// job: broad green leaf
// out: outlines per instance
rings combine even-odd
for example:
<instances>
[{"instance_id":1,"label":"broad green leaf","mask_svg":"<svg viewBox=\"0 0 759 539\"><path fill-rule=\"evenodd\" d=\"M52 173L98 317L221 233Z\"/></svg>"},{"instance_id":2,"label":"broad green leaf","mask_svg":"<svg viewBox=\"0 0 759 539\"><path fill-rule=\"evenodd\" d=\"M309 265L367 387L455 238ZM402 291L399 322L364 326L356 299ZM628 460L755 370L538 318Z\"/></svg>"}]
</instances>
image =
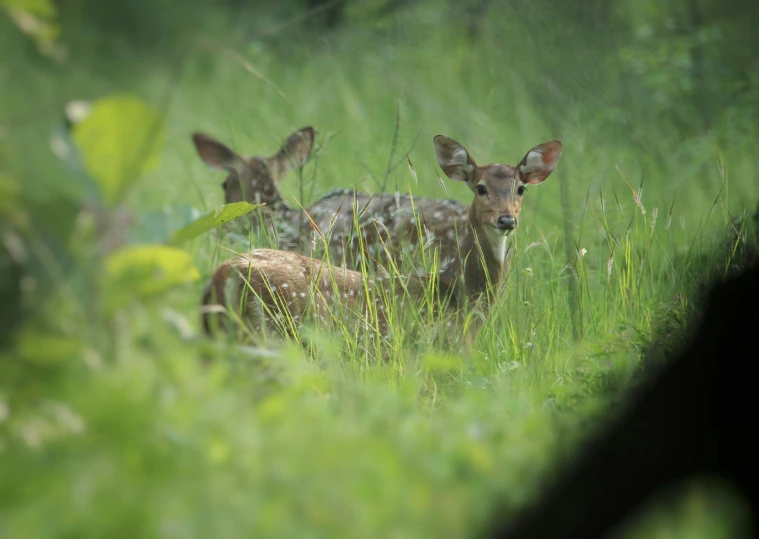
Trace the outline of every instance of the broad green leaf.
<instances>
[{"instance_id":1,"label":"broad green leaf","mask_svg":"<svg viewBox=\"0 0 759 539\"><path fill-rule=\"evenodd\" d=\"M208 213L186 226L176 231L173 235L170 243L175 245L196 237L206 231L219 227L228 222L248 213L261 206L242 201L228 204Z\"/></svg>"},{"instance_id":2,"label":"broad green leaf","mask_svg":"<svg viewBox=\"0 0 759 539\"><path fill-rule=\"evenodd\" d=\"M162 245L130 245L115 251L104 262L104 294L107 298L107 309L119 308L135 298L147 298L166 291L175 286L196 281L200 275L187 252L173 247Z\"/></svg>"},{"instance_id":3,"label":"broad green leaf","mask_svg":"<svg viewBox=\"0 0 759 539\"><path fill-rule=\"evenodd\" d=\"M73 127L73 137L79 148L86 168L98 184L106 201L111 204L116 204L122 199L125 193L143 173L157 165L165 136L163 119L160 113L150 108L138 99L130 96L113 96L96 101L87 117Z\"/></svg>"}]
</instances>

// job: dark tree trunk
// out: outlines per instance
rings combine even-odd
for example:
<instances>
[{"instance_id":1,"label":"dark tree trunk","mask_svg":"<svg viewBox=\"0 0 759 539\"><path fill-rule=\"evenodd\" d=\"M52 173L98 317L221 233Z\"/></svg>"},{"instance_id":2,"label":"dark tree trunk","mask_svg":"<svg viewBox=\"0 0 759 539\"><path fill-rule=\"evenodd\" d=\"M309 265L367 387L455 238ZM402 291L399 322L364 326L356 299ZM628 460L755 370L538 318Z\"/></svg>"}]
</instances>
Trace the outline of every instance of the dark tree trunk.
<instances>
[{"instance_id":1,"label":"dark tree trunk","mask_svg":"<svg viewBox=\"0 0 759 539\"><path fill-rule=\"evenodd\" d=\"M754 530L741 529L742 537L755 536L759 501L759 466L756 456L759 452L755 431L758 427L759 393L756 386L759 379L759 365L756 358L756 329L759 324L759 267L752 251L753 266L741 275L713 288L709 294L704 315L697 327L690 327L692 340L679 357L662 368L656 377L638 391L630 405L593 443L583 448L577 460L533 507L528 508L507 526L493 531L491 537L541 539L545 538L586 539L605 536L627 521L654 494L694 476L717 476L727 480L741 492L754 520L746 523Z\"/></svg>"}]
</instances>

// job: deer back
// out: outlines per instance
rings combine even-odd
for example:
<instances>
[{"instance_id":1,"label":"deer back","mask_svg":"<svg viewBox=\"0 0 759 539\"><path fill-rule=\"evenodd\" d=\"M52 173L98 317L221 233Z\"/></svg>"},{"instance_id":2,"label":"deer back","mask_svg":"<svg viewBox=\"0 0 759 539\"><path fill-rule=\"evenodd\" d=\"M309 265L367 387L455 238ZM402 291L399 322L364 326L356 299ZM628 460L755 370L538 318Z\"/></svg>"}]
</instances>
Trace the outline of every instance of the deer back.
<instances>
[{"instance_id":1,"label":"deer back","mask_svg":"<svg viewBox=\"0 0 759 539\"><path fill-rule=\"evenodd\" d=\"M456 253L458 244L456 228L461 217L466 215L466 206L457 201L396 194L368 194L340 188L324 196L307 209L308 217L301 220L301 234L318 234L312 237L317 243L323 234L327 242L331 261L353 269L359 269L363 259L371 268L377 264L387 266L390 259L399 266L402 257L411 255L418 261L420 249L425 249L430 253L436 250L443 266ZM321 234L311 231L314 224L319 228Z\"/></svg>"}]
</instances>

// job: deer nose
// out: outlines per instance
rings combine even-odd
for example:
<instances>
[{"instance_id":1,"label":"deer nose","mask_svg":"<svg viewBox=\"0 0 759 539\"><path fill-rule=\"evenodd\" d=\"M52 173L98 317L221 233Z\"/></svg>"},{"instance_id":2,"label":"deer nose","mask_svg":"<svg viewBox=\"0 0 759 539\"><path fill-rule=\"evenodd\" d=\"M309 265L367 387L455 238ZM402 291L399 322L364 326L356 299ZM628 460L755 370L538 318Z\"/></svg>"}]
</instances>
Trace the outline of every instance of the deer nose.
<instances>
[{"instance_id":1,"label":"deer nose","mask_svg":"<svg viewBox=\"0 0 759 539\"><path fill-rule=\"evenodd\" d=\"M509 215L503 215L498 218L497 224L499 229L504 230L513 230L516 226L516 220L513 216Z\"/></svg>"}]
</instances>

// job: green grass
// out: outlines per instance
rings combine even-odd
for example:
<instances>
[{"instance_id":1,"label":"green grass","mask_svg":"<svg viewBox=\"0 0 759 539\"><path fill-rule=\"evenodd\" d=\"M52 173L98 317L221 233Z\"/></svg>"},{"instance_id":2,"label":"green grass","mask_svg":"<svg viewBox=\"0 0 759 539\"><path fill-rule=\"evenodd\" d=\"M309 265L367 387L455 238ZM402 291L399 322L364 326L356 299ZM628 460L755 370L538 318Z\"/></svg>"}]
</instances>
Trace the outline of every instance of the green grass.
<instances>
[{"instance_id":1,"label":"green grass","mask_svg":"<svg viewBox=\"0 0 759 539\"><path fill-rule=\"evenodd\" d=\"M203 281L230 253L225 239L208 233L187 245L203 279L149 301L135 301L108 318L100 318L92 281L63 280L44 302L45 339L35 328L22 333L15 364L6 363L0 393L0 533L7 537L67 536L152 537L468 537L486 523L496 495L513 511L533 496L560 460L612 410L609 405L637 372L646 343L659 336L662 321L670 312L690 313L693 290L688 264L708 254L732 217L756 206L755 167L749 149L756 140L726 130L711 137L679 139L664 125L649 124L645 153L609 122L591 95L551 118L523 83L526 60L502 52L526 36L499 33L496 20L481 41L469 43L445 22L423 23L431 8L423 3L414 14L379 36L360 27L309 45L297 42L279 52L257 42L234 47L269 83L250 73L235 58L216 49L196 50L184 61L179 79L152 64L129 63L115 82L108 71L55 70L18 55L20 84L4 91L3 118L43 100L132 92L159 108L165 103L167 138L160 165L142 178L126 202L138 215L185 203L205 212L222 204L221 173L208 170L194 152L189 133L204 130L245 154L272 154L291 131L309 124L317 129L320 148L303 173L315 198L338 186L377 191L388 167L409 153L418 183L404 162L389 174L388 188L470 202L467 188L447 181L444 193L435 173L431 137L440 132L463 143L478 162L514 162L535 144L560 137L566 148L556 170L543 185L529 189L513 246L511 278L475 339L455 349L439 345L448 320L412 320L398 309L393 341L394 361L382 364L375 349L363 348L346 328L333 334L306 328L314 353L274 340L264 349L203 340L198 311ZM724 491L700 483L685 492L669 513L653 508L627 537L729 537L738 510ZM5 139L8 169L39 199L67 174L46 148L47 129L60 108L17 125ZM572 254L565 250L560 184L565 183L573 219ZM573 336L569 280L578 284L578 341ZM291 173L281 187L289 197L299 193L297 175ZM397 110L400 118L398 145L391 157ZM213 354L218 360L205 367L200 355Z\"/></svg>"}]
</instances>

